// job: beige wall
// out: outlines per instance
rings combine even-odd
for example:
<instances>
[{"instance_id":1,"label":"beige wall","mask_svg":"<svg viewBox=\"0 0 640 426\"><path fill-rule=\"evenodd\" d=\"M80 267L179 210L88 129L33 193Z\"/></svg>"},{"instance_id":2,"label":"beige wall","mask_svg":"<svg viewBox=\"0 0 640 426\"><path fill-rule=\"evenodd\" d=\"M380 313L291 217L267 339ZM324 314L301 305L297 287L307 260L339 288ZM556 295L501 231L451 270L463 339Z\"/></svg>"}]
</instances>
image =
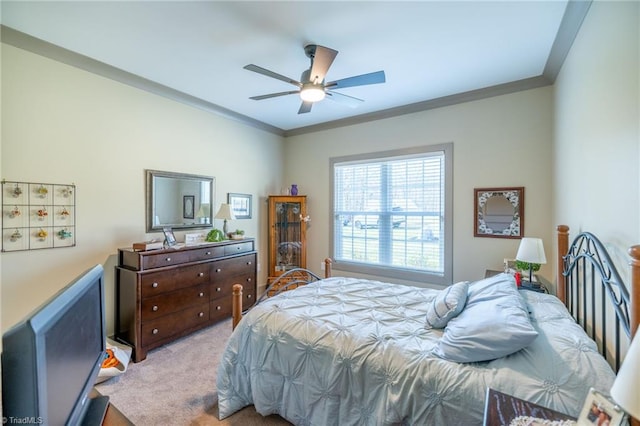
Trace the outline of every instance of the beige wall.
<instances>
[{"instance_id":1,"label":"beige wall","mask_svg":"<svg viewBox=\"0 0 640 426\"><path fill-rule=\"evenodd\" d=\"M329 255L329 158L357 153L381 151L397 148L454 142L454 217L454 281L483 277L486 268L502 269L502 258L515 256L519 240L491 238L475 238L473 230L473 207L474 187L525 186L525 235L543 238L546 251L551 251L553 226L551 219L552 205L551 157L552 147L552 88L546 87L432 110L384 120L287 138L285 161L287 165L285 180L297 184L300 192L309 196L308 211L311 217L311 226L308 231L309 241L308 266L319 271L321 260ZM550 265L546 265L541 273L550 277Z\"/></svg>"},{"instance_id":2,"label":"beige wall","mask_svg":"<svg viewBox=\"0 0 640 426\"><path fill-rule=\"evenodd\" d=\"M226 201L227 192L251 193L254 198L254 219L231 221L231 228L243 228L249 236L258 236L260 252L259 264L266 264L266 227L264 197L281 188L282 150L283 142L281 137L130 87L7 45L2 45L2 131L1 162L2 178L12 181L71 183L77 184L77 247L1 253L2 321L3 330L12 325L81 272L98 263L104 265L107 284L107 319L109 331L113 331L113 270L117 248L160 235L145 233L145 168L216 176L216 204ZM183 233L175 233L180 241Z\"/></svg>"},{"instance_id":3,"label":"beige wall","mask_svg":"<svg viewBox=\"0 0 640 426\"><path fill-rule=\"evenodd\" d=\"M610 247L622 277L628 276L626 250L630 245L640 243L640 62L640 4L636 2L594 2L572 47L554 87L555 119L554 169L556 189L554 193L555 205L554 220L569 225L574 236L581 231L591 231Z\"/></svg>"},{"instance_id":4,"label":"beige wall","mask_svg":"<svg viewBox=\"0 0 640 426\"><path fill-rule=\"evenodd\" d=\"M504 257L514 257L519 240L473 238L473 188L489 186L525 186L525 235L543 237L549 262L541 272L552 280L556 223L566 223L576 230L592 230L623 254L627 246L640 241L640 187L639 34L639 3L594 2L554 87L527 91L384 120L288 138L284 142L278 137L2 44L2 104L1 177L10 180L39 181L77 184L77 247L0 254L1 325L3 331L86 268L98 263L105 265L109 289L113 289L113 267L117 248L148 237L144 232L144 168L212 175L217 178L217 203L224 201L227 192L251 193L254 197L254 219L231 224L259 238L260 264L266 264L266 209L263 197L295 182L309 198L309 267L319 273L321 260L329 254L329 157L448 142L454 142L454 280L474 279L482 275L486 267L499 268ZM242 156L246 173L227 160ZM108 311L112 313L112 295L108 294ZM580 177L589 168L589 177Z\"/></svg>"}]
</instances>

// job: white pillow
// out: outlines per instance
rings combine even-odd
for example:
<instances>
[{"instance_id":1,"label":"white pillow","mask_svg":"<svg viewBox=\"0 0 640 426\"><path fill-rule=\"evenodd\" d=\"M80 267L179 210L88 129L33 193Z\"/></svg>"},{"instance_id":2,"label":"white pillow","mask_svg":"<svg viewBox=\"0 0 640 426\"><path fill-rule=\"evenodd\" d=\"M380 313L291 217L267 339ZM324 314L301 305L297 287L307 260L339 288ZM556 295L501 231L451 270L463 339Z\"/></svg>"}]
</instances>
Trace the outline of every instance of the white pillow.
<instances>
[{"instance_id":1,"label":"white pillow","mask_svg":"<svg viewBox=\"0 0 640 426\"><path fill-rule=\"evenodd\" d=\"M470 284L465 308L460 314L449 321L440 340L433 351L435 355L447 360L464 363L486 361L503 357L516 352L527 346L537 337L538 333L531 324L526 306L516 286L514 278L509 274L501 274Z\"/></svg>"},{"instance_id":2,"label":"white pillow","mask_svg":"<svg viewBox=\"0 0 640 426\"><path fill-rule=\"evenodd\" d=\"M468 281L464 281L452 285L445 289L441 290L438 294L429 304L427 310L425 327L428 329L437 328L444 328L449 321L460 313L463 309L467 299L468 285Z\"/></svg>"}]
</instances>

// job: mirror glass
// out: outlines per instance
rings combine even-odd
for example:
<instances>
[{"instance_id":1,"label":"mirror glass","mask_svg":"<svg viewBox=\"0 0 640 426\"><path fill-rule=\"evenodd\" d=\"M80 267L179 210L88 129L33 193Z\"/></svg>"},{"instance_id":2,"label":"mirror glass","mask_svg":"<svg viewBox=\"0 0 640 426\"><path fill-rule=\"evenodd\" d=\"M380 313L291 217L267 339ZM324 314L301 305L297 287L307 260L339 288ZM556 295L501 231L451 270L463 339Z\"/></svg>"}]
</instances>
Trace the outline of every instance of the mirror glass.
<instances>
[{"instance_id":1,"label":"mirror glass","mask_svg":"<svg viewBox=\"0 0 640 426\"><path fill-rule=\"evenodd\" d=\"M487 188L475 189L475 218L474 235L481 237L516 238L521 238L523 234L524 224L524 187L516 187L514 188Z\"/></svg>"},{"instance_id":2,"label":"mirror glass","mask_svg":"<svg viewBox=\"0 0 640 426\"><path fill-rule=\"evenodd\" d=\"M213 213L211 206L214 199L214 177L151 170L146 170L146 189L147 193L146 214L147 232L160 231L165 227L177 229L209 228L213 222Z\"/></svg>"}]
</instances>

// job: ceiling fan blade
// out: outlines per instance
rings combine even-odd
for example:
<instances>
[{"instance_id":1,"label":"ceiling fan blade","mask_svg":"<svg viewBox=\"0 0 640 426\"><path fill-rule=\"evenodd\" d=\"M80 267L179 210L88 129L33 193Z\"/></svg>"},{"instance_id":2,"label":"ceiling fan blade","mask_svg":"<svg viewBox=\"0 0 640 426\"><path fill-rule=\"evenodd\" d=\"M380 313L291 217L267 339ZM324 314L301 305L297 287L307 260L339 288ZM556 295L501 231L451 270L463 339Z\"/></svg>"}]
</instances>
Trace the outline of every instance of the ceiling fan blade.
<instances>
[{"instance_id":1,"label":"ceiling fan blade","mask_svg":"<svg viewBox=\"0 0 640 426\"><path fill-rule=\"evenodd\" d=\"M326 94L327 98L332 100L346 105L352 108L359 106L364 100L336 92L331 92L327 91Z\"/></svg>"},{"instance_id":2,"label":"ceiling fan blade","mask_svg":"<svg viewBox=\"0 0 640 426\"><path fill-rule=\"evenodd\" d=\"M302 85L301 83L295 80L290 78L274 72L258 66L253 64L249 64L242 68L251 71L270 77L277 79L296 86L301 87Z\"/></svg>"},{"instance_id":3,"label":"ceiling fan blade","mask_svg":"<svg viewBox=\"0 0 640 426\"><path fill-rule=\"evenodd\" d=\"M276 97L288 95L293 94L297 94L300 92L298 91L289 91L285 92L281 92L250 97L249 99L256 100L261 100Z\"/></svg>"},{"instance_id":4,"label":"ceiling fan blade","mask_svg":"<svg viewBox=\"0 0 640 426\"><path fill-rule=\"evenodd\" d=\"M385 81L385 75L384 71L379 71L346 78L327 83L324 87L330 90L340 89L349 87L382 83L386 82Z\"/></svg>"},{"instance_id":5,"label":"ceiling fan blade","mask_svg":"<svg viewBox=\"0 0 640 426\"><path fill-rule=\"evenodd\" d=\"M310 112L313 104L312 102L304 101L303 101L298 112L298 114L301 114Z\"/></svg>"},{"instance_id":6,"label":"ceiling fan blade","mask_svg":"<svg viewBox=\"0 0 640 426\"><path fill-rule=\"evenodd\" d=\"M315 52L313 53L313 57L311 71L309 77L311 82L318 84L322 83L324 80L327 72L338 53L338 51L318 45L319 46L315 46Z\"/></svg>"}]
</instances>

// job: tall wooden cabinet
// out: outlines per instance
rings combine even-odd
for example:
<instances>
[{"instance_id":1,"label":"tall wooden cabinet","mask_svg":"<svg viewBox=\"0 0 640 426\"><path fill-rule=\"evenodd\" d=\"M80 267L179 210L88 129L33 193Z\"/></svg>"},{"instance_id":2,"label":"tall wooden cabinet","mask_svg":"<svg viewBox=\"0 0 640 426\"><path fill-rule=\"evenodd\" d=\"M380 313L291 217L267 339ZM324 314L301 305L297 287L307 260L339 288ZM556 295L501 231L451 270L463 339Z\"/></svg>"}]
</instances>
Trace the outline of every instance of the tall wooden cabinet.
<instances>
[{"instance_id":1,"label":"tall wooden cabinet","mask_svg":"<svg viewBox=\"0 0 640 426\"><path fill-rule=\"evenodd\" d=\"M118 254L118 265L116 269L116 339L133 346L133 361L138 362L145 359L148 351L204 327L231 317L233 284L239 283L243 285L243 309L249 308L255 301L256 291L256 253L253 239L243 239L181 248L146 251L135 251L131 249L119 249Z\"/></svg>"},{"instance_id":2,"label":"tall wooden cabinet","mask_svg":"<svg viewBox=\"0 0 640 426\"><path fill-rule=\"evenodd\" d=\"M268 202L269 240L269 250L268 254L269 266L268 276L270 282L286 271L297 267L306 268L306 230L307 222L303 219L307 216L306 207L306 196L269 196Z\"/></svg>"}]
</instances>

